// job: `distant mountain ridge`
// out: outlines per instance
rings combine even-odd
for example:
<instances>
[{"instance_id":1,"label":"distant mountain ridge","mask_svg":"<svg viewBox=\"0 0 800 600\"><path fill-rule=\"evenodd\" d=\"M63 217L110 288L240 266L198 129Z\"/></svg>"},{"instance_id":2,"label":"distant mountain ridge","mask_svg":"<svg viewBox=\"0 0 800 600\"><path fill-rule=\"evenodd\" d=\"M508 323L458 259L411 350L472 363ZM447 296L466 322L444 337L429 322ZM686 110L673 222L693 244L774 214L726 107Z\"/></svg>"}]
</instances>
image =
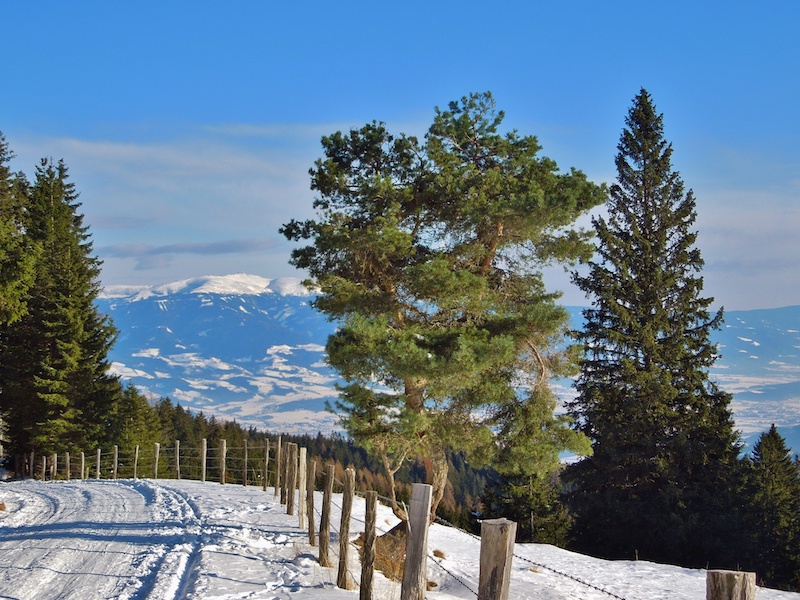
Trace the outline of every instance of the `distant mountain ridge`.
<instances>
[{"instance_id":1,"label":"distant mountain ridge","mask_svg":"<svg viewBox=\"0 0 800 600\"><path fill-rule=\"evenodd\" d=\"M193 278L158 286L109 286L97 301L101 311L110 315L121 334L110 355L114 371L150 397L170 397L184 407L274 431L299 432L328 432L338 429L336 416L325 410L326 403L335 400L337 377L324 361L324 344L336 326L309 305L313 295L295 278L270 279L245 274ZM729 312L722 330L713 335L722 355L711 376L735 396L733 406L738 427L749 437L775 424L794 448L800 450L800 305L788 308ZM562 399L575 394L567 381L557 388ZM581 308L570 307L574 326L581 326Z\"/></svg>"}]
</instances>

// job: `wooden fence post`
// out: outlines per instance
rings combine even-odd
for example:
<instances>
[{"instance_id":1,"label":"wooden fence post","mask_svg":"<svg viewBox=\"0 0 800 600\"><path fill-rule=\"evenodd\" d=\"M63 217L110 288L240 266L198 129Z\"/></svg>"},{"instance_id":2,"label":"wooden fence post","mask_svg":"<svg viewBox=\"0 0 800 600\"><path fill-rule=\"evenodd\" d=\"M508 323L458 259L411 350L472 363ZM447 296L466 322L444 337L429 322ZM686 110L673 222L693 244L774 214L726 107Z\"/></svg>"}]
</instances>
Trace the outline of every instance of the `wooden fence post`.
<instances>
[{"instance_id":1,"label":"wooden fence post","mask_svg":"<svg viewBox=\"0 0 800 600\"><path fill-rule=\"evenodd\" d=\"M96 463L95 478L100 480L101 476L101 449L97 447L96 456Z\"/></svg>"},{"instance_id":2,"label":"wooden fence post","mask_svg":"<svg viewBox=\"0 0 800 600\"><path fill-rule=\"evenodd\" d=\"M154 472L153 479L156 480L158 479L158 467L160 451L160 443L156 442L154 445Z\"/></svg>"},{"instance_id":3,"label":"wooden fence post","mask_svg":"<svg viewBox=\"0 0 800 600\"><path fill-rule=\"evenodd\" d=\"M280 503L283 505L287 505L288 488L288 472L290 460L289 459L290 449L292 445L292 442L287 442L284 447L281 465L282 470L281 481L282 482L281 489L281 496Z\"/></svg>"},{"instance_id":4,"label":"wooden fence post","mask_svg":"<svg viewBox=\"0 0 800 600\"><path fill-rule=\"evenodd\" d=\"M118 445L113 445L113 479L116 480L118 475L118 465L119 461L118 460L119 456L118 449Z\"/></svg>"},{"instance_id":5,"label":"wooden fence post","mask_svg":"<svg viewBox=\"0 0 800 600\"><path fill-rule=\"evenodd\" d=\"M175 479L179 480L181 479L180 464L180 440L176 439L175 442Z\"/></svg>"},{"instance_id":6,"label":"wooden fence post","mask_svg":"<svg viewBox=\"0 0 800 600\"><path fill-rule=\"evenodd\" d=\"M51 457L50 470L50 476L51 480L55 480L58 472L57 467L58 460L57 459L57 454L54 453Z\"/></svg>"},{"instance_id":7,"label":"wooden fence post","mask_svg":"<svg viewBox=\"0 0 800 600\"><path fill-rule=\"evenodd\" d=\"M365 520L364 541L362 553L362 566L359 596L359 600L372 600L372 584L374 572L374 566L376 555L376 526L377 504L377 492L373 491L367 491L365 495Z\"/></svg>"},{"instance_id":8,"label":"wooden fence post","mask_svg":"<svg viewBox=\"0 0 800 600\"><path fill-rule=\"evenodd\" d=\"M299 449L298 468L298 516L300 529L305 529L306 525L305 521L307 486L306 482L307 470L307 448L303 447Z\"/></svg>"},{"instance_id":9,"label":"wooden fence post","mask_svg":"<svg viewBox=\"0 0 800 600\"><path fill-rule=\"evenodd\" d=\"M478 600L507 600L508 597L514 544L516 535L517 524L504 518L481 521L481 532L480 569Z\"/></svg>"},{"instance_id":10,"label":"wooden fence post","mask_svg":"<svg viewBox=\"0 0 800 600\"><path fill-rule=\"evenodd\" d=\"M137 444L135 447L134 455L133 478L137 480L138 474L138 468L139 456L140 446Z\"/></svg>"},{"instance_id":11,"label":"wooden fence post","mask_svg":"<svg viewBox=\"0 0 800 600\"><path fill-rule=\"evenodd\" d=\"M80 473L81 471L80 478L82 480L86 478L87 478L85 472L86 465L85 464L85 453L81 450L80 457L81 455L80 464Z\"/></svg>"},{"instance_id":12,"label":"wooden fence post","mask_svg":"<svg viewBox=\"0 0 800 600\"><path fill-rule=\"evenodd\" d=\"M203 438L201 441L201 482L206 482L207 460L207 439Z\"/></svg>"},{"instance_id":13,"label":"wooden fence post","mask_svg":"<svg viewBox=\"0 0 800 600\"><path fill-rule=\"evenodd\" d=\"M334 464L327 464L326 469L323 491L323 505L320 524L319 555L319 564L323 567L332 567L329 555L330 535L330 518L335 466Z\"/></svg>"},{"instance_id":14,"label":"wooden fence post","mask_svg":"<svg viewBox=\"0 0 800 600\"><path fill-rule=\"evenodd\" d=\"M287 514L291 516L295 515L295 501L297 481L298 447L294 442L287 445L288 454L287 459L287 480L286 484L287 490Z\"/></svg>"},{"instance_id":15,"label":"wooden fence post","mask_svg":"<svg viewBox=\"0 0 800 600\"><path fill-rule=\"evenodd\" d=\"M35 478L35 452L31 451L30 455L29 468L29 475L31 478Z\"/></svg>"},{"instance_id":16,"label":"wooden fence post","mask_svg":"<svg viewBox=\"0 0 800 600\"><path fill-rule=\"evenodd\" d=\"M308 465L307 482L307 503L308 523L309 543L312 547L316 545L315 520L314 507L315 478L316 476L316 460L311 460Z\"/></svg>"},{"instance_id":17,"label":"wooden fence post","mask_svg":"<svg viewBox=\"0 0 800 600\"><path fill-rule=\"evenodd\" d=\"M282 436L278 436L276 443L275 465L275 480L274 497L278 498L281 488L281 473L282 455L282 451L281 444Z\"/></svg>"},{"instance_id":18,"label":"wooden fence post","mask_svg":"<svg viewBox=\"0 0 800 600\"><path fill-rule=\"evenodd\" d=\"M70 479L70 471L71 467L70 460L70 454L67 450L67 452L65 452L65 472L66 480L69 481Z\"/></svg>"},{"instance_id":19,"label":"wooden fence post","mask_svg":"<svg viewBox=\"0 0 800 600\"><path fill-rule=\"evenodd\" d=\"M221 439L220 458L220 484L224 485L226 477L226 461L227 447L227 443L226 439Z\"/></svg>"},{"instance_id":20,"label":"wooden fence post","mask_svg":"<svg viewBox=\"0 0 800 600\"><path fill-rule=\"evenodd\" d=\"M262 481L263 491L267 492L268 483L269 461L270 447L269 440L266 438L264 448L264 455L263 474Z\"/></svg>"},{"instance_id":21,"label":"wooden fence post","mask_svg":"<svg viewBox=\"0 0 800 600\"><path fill-rule=\"evenodd\" d=\"M339 532L339 561L337 579L337 587L348 590L354 588L348 576L348 558L350 543L349 537L351 517L355 487L355 470L351 468L347 468L344 474L344 490L342 502L341 520Z\"/></svg>"},{"instance_id":22,"label":"wooden fence post","mask_svg":"<svg viewBox=\"0 0 800 600\"><path fill-rule=\"evenodd\" d=\"M412 493L408 513L408 531L406 543L406 553L400 600L423 600L427 589L427 542L432 494L432 485L415 483L412 487Z\"/></svg>"},{"instance_id":23,"label":"wooden fence post","mask_svg":"<svg viewBox=\"0 0 800 600\"><path fill-rule=\"evenodd\" d=\"M751 572L743 572L724 570L709 570L707 573L706 600L754 600L756 593L756 574Z\"/></svg>"},{"instance_id":24,"label":"wooden fence post","mask_svg":"<svg viewBox=\"0 0 800 600\"><path fill-rule=\"evenodd\" d=\"M248 442L245 438L243 441L243 465L242 472L243 482L242 484L245 488L247 485L247 475L248 453Z\"/></svg>"}]
</instances>

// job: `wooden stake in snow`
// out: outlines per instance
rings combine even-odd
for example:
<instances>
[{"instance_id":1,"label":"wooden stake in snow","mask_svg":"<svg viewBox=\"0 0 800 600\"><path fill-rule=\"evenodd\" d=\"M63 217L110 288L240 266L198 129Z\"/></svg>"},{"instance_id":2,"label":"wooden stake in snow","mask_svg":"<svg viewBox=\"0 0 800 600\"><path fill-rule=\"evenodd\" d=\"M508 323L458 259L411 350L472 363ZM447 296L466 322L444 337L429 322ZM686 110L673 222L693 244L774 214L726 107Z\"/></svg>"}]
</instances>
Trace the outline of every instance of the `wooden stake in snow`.
<instances>
[{"instance_id":1,"label":"wooden stake in snow","mask_svg":"<svg viewBox=\"0 0 800 600\"><path fill-rule=\"evenodd\" d=\"M154 472L153 479L158 479L158 466L160 450L160 443L156 442L154 445Z\"/></svg>"},{"instance_id":2,"label":"wooden stake in snow","mask_svg":"<svg viewBox=\"0 0 800 600\"><path fill-rule=\"evenodd\" d=\"M262 479L263 491L267 493L268 482L269 462L269 458L270 450L269 439L265 440L264 451L263 475Z\"/></svg>"},{"instance_id":3,"label":"wooden stake in snow","mask_svg":"<svg viewBox=\"0 0 800 600\"><path fill-rule=\"evenodd\" d=\"M707 573L706 600L754 600L756 587L756 574L751 572L742 572L723 570L709 570Z\"/></svg>"},{"instance_id":4,"label":"wooden stake in snow","mask_svg":"<svg viewBox=\"0 0 800 600\"><path fill-rule=\"evenodd\" d=\"M207 439L202 437L201 444L201 482L206 482L207 464L207 454L208 450L207 445Z\"/></svg>"},{"instance_id":5,"label":"wooden stake in snow","mask_svg":"<svg viewBox=\"0 0 800 600\"><path fill-rule=\"evenodd\" d=\"M113 479L116 480L118 475L118 467L119 463L118 458L119 457L118 450L118 445L113 445Z\"/></svg>"},{"instance_id":6,"label":"wooden stake in snow","mask_svg":"<svg viewBox=\"0 0 800 600\"><path fill-rule=\"evenodd\" d=\"M243 465L242 476L243 482L242 484L245 488L247 485L247 476L248 454L248 442L245 438L243 441Z\"/></svg>"},{"instance_id":7,"label":"wooden stake in snow","mask_svg":"<svg viewBox=\"0 0 800 600\"><path fill-rule=\"evenodd\" d=\"M70 454L69 452L65 452L65 476L67 481L71 480L70 479L70 467L71 469L70 460Z\"/></svg>"},{"instance_id":8,"label":"wooden stake in snow","mask_svg":"<svg viewBox=\"0 0 800 600\"><path fill-rule=\"evenodd\" d=\"M359 597L360 600L372 600L372 584L374 572L374 566L376 555L376 525L377 503L377 492L373 491L367 491L365 495L365 524L361 579Z\"/></svg>"},{"instance_id":9,"label":"wooden stake in snow","mask_svg":"<svg viewBox=\"0 0 800 600\"><path fill-rule=\"evenodd\" d=\"M408 525L409 529L406 542L406 554L401 591L401 600L423 600L427 589L427 545L428 529L432 496L432 486L428 484L413 484L408 515Z\"/></svg>"},{"instance_id":10,"label":"wooden stake in snow","mask_svg":"<svg viewBox=\"0 0 800 600\"><path fill-rule=\"evenodd\" d=\"M226 439L221 439L220 458L220 484L225 484L226 474L226 461L227 447L227 443Z\"/></svg>"},{"instance_id":11,"label":"wooden stake in snow","mask_svg":"<svg viewBox=\"0 0 800 600\"><path fill-rule=\"evenodd\" d=\"M314 507L315 478L316 476L316 460L311 460L308 465L307 482L307 503L308 523L309 543L312 547L316 545L315 520Z\"/></svg>"},{"instance_id":12,"label":"wooden stake in snow","mask_svg":"<svg viewBox=\"0 0 800 600\"><path fill-rule=\"evenodd\" d=\"M278 436L276 443L275 466L275 480L274 497L278 498L280 492L281 486L281 474L282 454L281 441L282 437Z\"/></svg>"},{"instance_id":13,"label":"wooden stake in snow","mask_svg":"<svg viewBox=\"0 0 800 600\"><path fill-rule=\"evenodd\" d=\"M291 516L295 515L295 501L297 482L298 452L298 445L290 442L287 446L288 453L287 460L287 478L286 485L287 493L286 498L287 514Z\"/></svg>"},{"instance_id":14,"label":"wooden stake in snow","mask_svg":"<svg viewBox=\"0 0 800 600\"><path fill-rule=\"evenodd\" d=\"M299 448L298 469L298 507L299 529L305 529L306 525L305 520L307 487L306 483L307 469L307 448L303 447Z\"/></svg>"},{"instance_id":15,"label":"wooden stake in snow","mask_svg":"<svg viewBox=\"0 0 800 600\"><path fill-rule=\"evenodd\" d=\"M138 474L138 469L139 455L140 447L138 444L135 446L134 457L133 478L137 480Z\"/></svg>"},{"instance_id":16,"label":"wooden stake in snow","mask_svg":"<svg viewBox=\"0 0 800 600\"><path fill-rule=\"evenodd\" d=\"M341 518L339 534L339 561L337 579L337 587L348 590L353 588L352 584L348 575L348 558L350 543L349 537L351 516L355 489L355 471L352 467L345 470Z\"/></svg>"},{"instance_id":17,"label":"wooden stake in snow","mask_svg":"<svg viewBox=\"0 0 800 600\"><path fill-rule=\"evenodd\" d=\"M96 454L96 479L100 479L101 477L101 450L102 449L98 448Z\"/></svg>"},{"instance_id":18,"label":"wooden stake in snow","mask_svg":"<svg viewBox=\"0 0 800 600\"><path fill-rule=\"evenodd\" d=\"M330 518L335 466L334 464L327 464L323 492L323 505L320 524L319 563L321 567L331 567L332 565L329 556L330 534Z\"/></svg>"},{"instance_id":19,"label":"wooden stake in snow","mask_svg":"<svg viewBox=\"0 0 800 600\"><path fill-rule=\"evenodd\" d=\"M82 451L80 454L81 458L80 465L80 479L88 478L85 474L85 467L86 469L85 460L85 453Z\"/></svg>"},{"instance_id":20,"label":"wooden stake in snow","mask_svg":"<svg viewBox=\"0 0 800 600\"><path fill-rule=\"evenodd\" d=\"M509 591L512 559L517 526L515 522L503 518L499 519L484 520L481 525L481 541L479 587L478 600L507 600Z\"/></svg>"}]
</instances>

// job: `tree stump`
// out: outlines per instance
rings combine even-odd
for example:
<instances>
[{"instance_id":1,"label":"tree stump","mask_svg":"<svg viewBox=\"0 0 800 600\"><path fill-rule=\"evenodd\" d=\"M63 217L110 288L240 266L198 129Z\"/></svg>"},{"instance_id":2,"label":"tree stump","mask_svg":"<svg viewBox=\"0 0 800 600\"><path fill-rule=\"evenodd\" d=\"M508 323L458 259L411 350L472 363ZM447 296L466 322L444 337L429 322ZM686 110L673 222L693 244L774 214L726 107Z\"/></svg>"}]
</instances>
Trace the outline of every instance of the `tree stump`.
<instances>
[{"instance_id":1,"label":"tree stump","mask_svg":"<svg viewBox=\"0 0 800 600\"><path fill-rule=\"evenodd\" d=\"M721 570L709 570L707 573L707 586L706 600L755 600L756 578L756 573Z\"/></svg>"}]
</instances>

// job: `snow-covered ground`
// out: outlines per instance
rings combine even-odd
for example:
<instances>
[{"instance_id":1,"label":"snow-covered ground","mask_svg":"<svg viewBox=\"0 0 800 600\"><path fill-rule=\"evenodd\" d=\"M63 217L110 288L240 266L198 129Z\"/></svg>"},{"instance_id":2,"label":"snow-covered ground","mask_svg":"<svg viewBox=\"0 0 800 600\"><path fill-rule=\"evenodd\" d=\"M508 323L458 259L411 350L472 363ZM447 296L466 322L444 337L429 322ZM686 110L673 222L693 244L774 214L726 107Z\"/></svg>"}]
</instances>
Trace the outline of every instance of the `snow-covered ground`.
<instances>
[{"instance_id":1,"label":"snow-covered ground","mask_svg":"<svg viewBox=\"0 0 800 600\"><path fill-rule=\"evenodd\" d=\"M297 516L288 516L270 489L173 480L105 480L46 482L30 481L0 483L0 500L7 508L0 512L0 598L17 599L77 598L82 599L260 599L264 600L358 598L358 591L344 591L335 586L337 570L318 566L318 549L309 545L307 533L300 529ZM514 599L577 599L676 600L705 598L705 572L638 561L606 561L578 555L550 546L519 543L515 549L510 597ZM426 595L431 600L476 598L478 586L480 541L456 529L435 524L430 528L428 572L436 587ZM399 598L400 585L376 575L375 597L384 600ZM364 503L357 498L353 514L353 538L363 529ZM799 600L800 595L759 588L757 598ZM379 507L378 531L386 531L396 522L389 509ZM353 549L350 570L356 582L360 580L357 552ZM332 522L338 530L339 516L335 508ZM331 550L339 550L335 539Z\"/></svg>"}]
</instances>

